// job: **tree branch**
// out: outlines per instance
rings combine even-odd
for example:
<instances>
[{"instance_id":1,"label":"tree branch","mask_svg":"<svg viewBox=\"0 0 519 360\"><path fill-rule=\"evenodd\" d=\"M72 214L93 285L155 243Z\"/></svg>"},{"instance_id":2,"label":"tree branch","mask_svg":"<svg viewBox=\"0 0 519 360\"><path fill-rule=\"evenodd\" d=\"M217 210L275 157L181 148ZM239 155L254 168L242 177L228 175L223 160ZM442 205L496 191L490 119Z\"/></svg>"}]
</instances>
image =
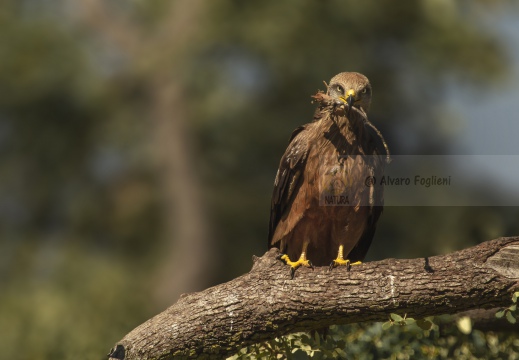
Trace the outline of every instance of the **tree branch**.
<instances>
[{"instance_id":1,"label":"tree branch","mask_svg":"<svg viewBox=\"0 0 519 360\"><path fill-rule=\"evenodd\" d=\"M294 279L290 281L289 268L276 258L278 250L273 248L260 258L253 257L254 265L250 272L233 280L197 293L185 294L167 310L147 321L126 335L111 352L110 359L222 358L231 355L241 347L290 333L326 327L335 324L343 324L367 321L387 321L389 313L397 313L415 318L444 314L451 314L478 308L492 308L511 305L511 294L519 288L519 237L496 239L455 253L429 258L430 271L424 269L426 259L389 259L353 266L349 273L345 267L334 268L330 273L326 267L314 269L298 268Z\"/></svg>"}]
</instances>

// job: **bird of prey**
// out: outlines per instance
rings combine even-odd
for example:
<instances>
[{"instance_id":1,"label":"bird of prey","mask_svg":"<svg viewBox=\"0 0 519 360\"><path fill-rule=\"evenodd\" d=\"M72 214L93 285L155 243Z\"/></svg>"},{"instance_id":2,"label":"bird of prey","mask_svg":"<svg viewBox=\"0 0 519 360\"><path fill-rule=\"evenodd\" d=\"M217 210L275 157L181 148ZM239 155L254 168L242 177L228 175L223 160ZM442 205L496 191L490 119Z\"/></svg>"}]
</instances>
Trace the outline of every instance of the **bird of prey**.
<instances>
[{"instance_id":1,"label":"bird of prey","mask_svg":"<svg viewBox=\"0 0 519 360\"><path fill-rule=\"evenodd\" d=\"M331 269L337 266L359 264L364 258L371 244L377 223L383 208L383 189L380 182L386 164L389 160L389 150L380 132L367 118L372 96L372 88L367 78L362 73L344 72L333 77L327 85L327 93L319 92L313 97L318 103L313 122L299 127L293 132L279 166L275 180L271 204L271 212L268 241L268 247L278 247L283 255L279 257L291 267L292 279L297 268L329 265Z\"/></svg>"}]
</instances>

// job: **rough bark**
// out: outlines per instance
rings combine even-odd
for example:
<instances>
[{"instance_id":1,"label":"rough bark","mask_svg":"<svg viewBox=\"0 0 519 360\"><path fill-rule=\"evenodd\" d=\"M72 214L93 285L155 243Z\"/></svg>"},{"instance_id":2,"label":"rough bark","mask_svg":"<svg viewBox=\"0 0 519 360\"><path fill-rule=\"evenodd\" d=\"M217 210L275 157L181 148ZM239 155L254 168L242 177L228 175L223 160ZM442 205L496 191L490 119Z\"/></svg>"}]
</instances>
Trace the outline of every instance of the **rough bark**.
<instances>
[{"instance_id":1,"label":"rough bark","mask_svg":"<svg viewBox=\"0 0 519 360\"><path fill-rule=\"evenodd\" d=\"M293 332L322 328L334 324L343 324L367 321L387 321L389 313L406 314L414 318L443 314L452 314L473 309L502 307L511 305L511 294L519 289L519 237L496 239L452 254L430 257L428 261L430 268L425 269L425 259L389 259L353 266L348 273L346 267L335 268L330 273L326 267L314 269L300 268L292 281L286 265L276 259L278 249L272 249L260 258L253 257L254 265L250 272L233 280L198 293L184 294L173 306L136 328L123 338L111 352L110 359L224 358L244 346Z\"/></svg>"}]
</instances>

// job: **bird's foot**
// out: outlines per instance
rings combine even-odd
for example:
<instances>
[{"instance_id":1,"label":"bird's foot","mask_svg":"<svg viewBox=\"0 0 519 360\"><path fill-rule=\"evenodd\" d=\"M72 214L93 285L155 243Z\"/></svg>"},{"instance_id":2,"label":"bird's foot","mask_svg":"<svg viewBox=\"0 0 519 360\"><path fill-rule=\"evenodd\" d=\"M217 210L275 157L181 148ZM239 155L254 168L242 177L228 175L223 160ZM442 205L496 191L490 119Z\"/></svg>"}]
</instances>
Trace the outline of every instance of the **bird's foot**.
<instances>
[{"instance_id":1,"label":"bird's foot","mask_svg":"<svg viewBox=\"0 0 519 360\"><path fill-rule=\"evenodd\" d=\"M330 271L334 268L338 266L347 266L347 271L350 271L351 266L363 264L361 263L363 262L359 261L352 263L350 260L341 258L338 257L338 258L332 261L329 268Z\"/></svg>"},{"instance_id":2,"label":"bird's foot","mask_svg":"<svg viewBox=\"0 0 519 360\"><path fill-rule=\"evenodd\" d=\"M278 259L283 261L288 265L291 267L291 277L293 280L295 273L295 271L301 266L308 267L312 268L313 271L314 267L310 260L306 259L303 255L296 261L291 261L288 255L284 254L283 254L279 256L278 255Z\"/></svg>"}]
</instances>

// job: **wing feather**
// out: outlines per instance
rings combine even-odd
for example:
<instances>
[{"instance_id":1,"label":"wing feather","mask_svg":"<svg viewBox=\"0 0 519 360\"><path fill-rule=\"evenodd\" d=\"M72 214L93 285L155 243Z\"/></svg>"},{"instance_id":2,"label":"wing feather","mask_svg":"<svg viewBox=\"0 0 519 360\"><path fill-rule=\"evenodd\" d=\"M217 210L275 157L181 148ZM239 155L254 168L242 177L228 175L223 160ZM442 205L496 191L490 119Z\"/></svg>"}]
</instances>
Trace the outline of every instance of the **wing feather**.
<instances>
[{"instance_id":1,"label":"wing feather","mask_svg":"<svg viewBox=\"0 0 519 360\"><path fill-rule=\"evenodd\" d=\"M306 124L295 129L290 138L288 146L281 160L274 183L274 187L271 204L271 212L269 228L268 243L269 248L273 247L278 240L272 242L276 228L284 215L288 212L298 190L302 183L304 169L308 155L309 149L309 145L305 130L307 126Z\"/></svg>"},{"instance_id":2,"label":"wing feather","mask_svg":"<svg viewBox=\"0 0 519 360\"><path fill-rule=\"evenodd\" d=\"M364 231L356 246L355 246L347 257L353 262L358 261L362 261L365 257L372 242L376 228L377 222L383 210L384 200L383 187L379 182L384 173L385 165L390 162L390 156L389 149L380 131L370 122L369 122L366 117L364 127L369 138L367 154L372 156L368 156L369 164L371 172L371 176L376 179L370 190L372 191L370 198L372 199L370 214Z\"/></svg>"}]
</instances>

